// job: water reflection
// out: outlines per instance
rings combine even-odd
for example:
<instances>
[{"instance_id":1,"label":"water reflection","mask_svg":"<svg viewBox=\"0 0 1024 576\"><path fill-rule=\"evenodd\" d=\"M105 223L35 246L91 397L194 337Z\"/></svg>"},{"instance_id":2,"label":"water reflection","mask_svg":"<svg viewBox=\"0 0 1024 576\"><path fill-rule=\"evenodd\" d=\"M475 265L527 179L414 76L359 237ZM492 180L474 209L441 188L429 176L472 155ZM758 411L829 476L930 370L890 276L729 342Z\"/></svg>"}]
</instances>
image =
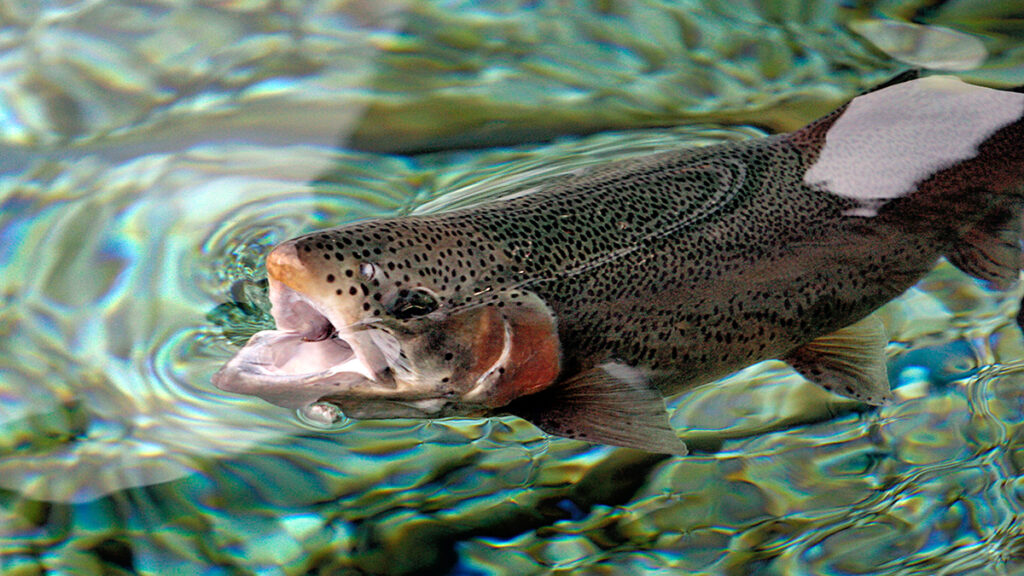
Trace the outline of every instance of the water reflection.
<instances>
[{"instance_id":1,"label":"water reflection","mask_svg":"<svg viewBox=\"0 0 1024 576\"><path fill-rule=\"evenodd\" d=\"M940 25L981 43L991 59L965 77L1019 85L1022 53L1014 1L898 8L892 3L580 2L423 2L153 2L0 0L0 570L16 573L197 573L216 565L285 573L406 572L450 566L467 573L534 573L555 569L619 572L687 571L809 573L1015 571L1020 566L1021 368L1024 346L1014 322L1019 294L991 294L945 265L884 312L899 403L873 414L827 395L778 364L764 364L674 401L673 421L702 452L679 461L545 437L519 419L430 422L349 422L330 435L304 427L286 410L213 389L208 378L247 336L267 323L261 259L274 243L312 229L375 216L438 211L506 194L587 165L658 149L758 136L769 130L793 128L929 53L886 41L890 32L921 34ZM616 133L535 143L555 136L681 124L687 128Z\"/></svg>"}]
</instances>

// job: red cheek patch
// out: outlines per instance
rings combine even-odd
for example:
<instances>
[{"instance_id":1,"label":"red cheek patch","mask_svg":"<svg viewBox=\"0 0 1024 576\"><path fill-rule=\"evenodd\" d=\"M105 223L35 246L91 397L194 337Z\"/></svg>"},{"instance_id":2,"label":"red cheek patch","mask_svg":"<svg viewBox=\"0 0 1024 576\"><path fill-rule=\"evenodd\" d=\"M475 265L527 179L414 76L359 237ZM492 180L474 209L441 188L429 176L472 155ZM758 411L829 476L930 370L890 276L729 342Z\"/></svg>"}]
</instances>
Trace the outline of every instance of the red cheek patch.
<instances>
[{"instance_id":1,"label":"red cheek patch","mask_svg":"<svg viewBox=\"0 0 1024 576\"><path fill-rule=\"evenodd\" d=\"M486 398L480 398L488 407L501 407L518 397L535 393L553 384L560 372L560 348L555 318L549 308L535 294L517 293L517 297L505 299L504 307L486 306L477 321L474 343L474 361L471 371L474 376L485 380Z\"/></svg>"},{"instance_id":2,"label":"red cheek patch","mask_svg":"<svg viewBox=\"0 0 1024 576\"><path fill-rule=\"evenodd\" d=\"M482 376L494 365L499 362L506 345L505 325L499 310L495 307L485 306L481 310L476 322L472 346L473 354L473 362L469 372L476 377Z\"/></svg>"},{"instance_id":3,"label":"red cheek patch","mask_svg":"<svg viewBox=\"0 0 1024 576\"><path fill-rule=\"evenodd\" d=\"M541 309L525 305L512 308L506 316L512 327L512 353L501 386L516 390L516 396L532 394L550 385L558 376L560 369L560 350L555 319L546 306Z\"/></svg>"}]
</instances>

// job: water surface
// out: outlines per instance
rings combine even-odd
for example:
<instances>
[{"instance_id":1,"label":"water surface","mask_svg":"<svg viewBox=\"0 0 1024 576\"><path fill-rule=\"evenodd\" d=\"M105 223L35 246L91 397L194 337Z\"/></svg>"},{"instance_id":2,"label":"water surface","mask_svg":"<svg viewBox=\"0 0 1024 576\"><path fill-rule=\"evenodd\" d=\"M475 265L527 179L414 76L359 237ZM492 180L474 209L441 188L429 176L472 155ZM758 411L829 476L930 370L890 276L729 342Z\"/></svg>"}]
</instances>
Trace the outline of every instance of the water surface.
<instances>
[{"instance_id":1,"label":"water surface","mask_svg":"<svg viewBox=\"0 0 1024 576\"><path fill-rule=\"evenodd\" d=\"M922 5L913 2L659 1L276 1L0 0L0 569L6 574L526 574L559 573L858 574L1011 574L1022 570L1024 345L1014 321L1021 293L994 294L945 264L881 313L891 334L889 373L899 401L875 412L819 391L779 363L766 363L672 400L672 421L696 454L670 458L546 437L521 419L345 422L332 432L311 428L283 409L213 389L209 377L251 333L269 324L262 261L273 244L303 232L371 217L440 211L503 194L576 168L652 151L745 139L797 127L907 67L939 68L996 88L1024 84L1024 52L1018 3L967 1Z\"/></svg>"}]
</instances>

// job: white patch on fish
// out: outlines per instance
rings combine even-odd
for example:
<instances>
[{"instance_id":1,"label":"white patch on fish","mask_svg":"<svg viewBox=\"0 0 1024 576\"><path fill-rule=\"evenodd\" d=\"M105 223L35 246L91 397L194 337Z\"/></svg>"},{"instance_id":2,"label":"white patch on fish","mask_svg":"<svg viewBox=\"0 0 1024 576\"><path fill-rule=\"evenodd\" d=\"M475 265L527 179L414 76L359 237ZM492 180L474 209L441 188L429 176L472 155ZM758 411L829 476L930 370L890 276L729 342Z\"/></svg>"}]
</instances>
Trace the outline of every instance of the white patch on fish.
<instances>
[{"instance_id":1,"label":"white patch on fish","mask_svg":"<svg viewBox=\"0 0 1024 576\"><path fill-rule=\"evenodd\" d=\"M860 202L858 208L851 211L851 215L870 217L887 201L908 195L923 181L938 172L977 155L979 145L1000 129L1019 120L1024 113L1024 94L988 89L967 84L952 76L936 76L900 84L855 98L827 132L826 141L818 159L804 177L805 184Z\"/></svg>"}]
</instances>

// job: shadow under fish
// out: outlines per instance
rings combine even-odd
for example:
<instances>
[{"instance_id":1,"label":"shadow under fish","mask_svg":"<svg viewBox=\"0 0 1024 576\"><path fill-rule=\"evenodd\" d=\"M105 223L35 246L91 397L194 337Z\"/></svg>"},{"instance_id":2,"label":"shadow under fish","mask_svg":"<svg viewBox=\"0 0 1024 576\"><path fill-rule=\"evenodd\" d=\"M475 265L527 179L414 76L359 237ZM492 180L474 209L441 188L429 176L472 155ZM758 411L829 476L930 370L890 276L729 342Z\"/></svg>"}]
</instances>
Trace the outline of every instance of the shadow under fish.
<instances>
[{"instance_id":1,"label":"shadow under fish","mask_svg":"<svg viewBox=\"0 0 1024 576\"><path fill-rule=\"evenodd\" d=\"M432 418L515 414L554 435L669 454L688 452L670 425L663 399L767 359L780 359L823 388L871 406L891 402L883 350L888 338L872 312L913 285L944 256L965 272L1002 290L1018 279L1024 175L1024 94L972 86L952 77L904 75L795 132L745 142L671 151L603 166L488 203L443 214L368 221L313 233L280 244L266 259L275 329L259 332L213 378L222 390L253 395L328 422L340 408L350 418Z\"/></svg>"}]
</instances>

